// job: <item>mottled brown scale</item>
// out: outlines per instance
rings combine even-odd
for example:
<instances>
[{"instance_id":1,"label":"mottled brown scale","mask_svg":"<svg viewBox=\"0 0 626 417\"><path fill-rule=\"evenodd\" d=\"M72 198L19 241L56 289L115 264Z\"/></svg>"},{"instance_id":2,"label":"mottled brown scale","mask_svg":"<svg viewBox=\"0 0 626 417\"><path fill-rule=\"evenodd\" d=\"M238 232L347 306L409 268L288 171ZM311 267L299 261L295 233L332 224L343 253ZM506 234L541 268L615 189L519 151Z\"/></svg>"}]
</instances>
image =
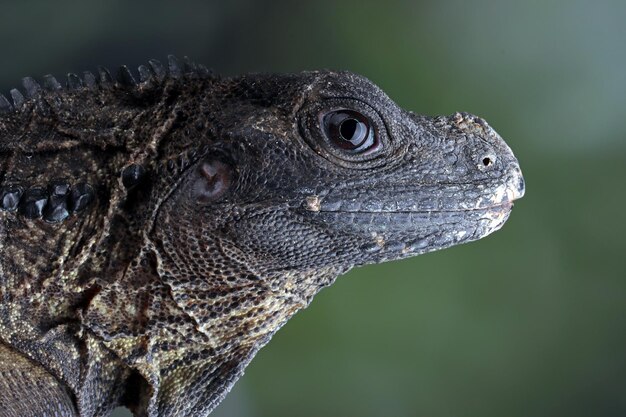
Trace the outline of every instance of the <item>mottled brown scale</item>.
<instances>
[{"instance_id":1,"label":"mottled brown scale","mask_svg":"<svg viewBox=\"0 0 626 417\"><path fill-rule=\"evenodd\" d=\"M204 67L170 57L167 65L152 61L135 75L123 67L115 82L104 68L79 78L71 74L64 90L53 77L46 76L43 89L31 78L24 80L25 93L12 92L13 102L0 96L0 384L10 384L9 392L0 390L0 417L54 412L63 417L105 417L118 405L126 405L139 417L206 416L220 403L254 355L292 315L309 304L316 293L354 266L407 257L481 238L502 226L524 186L517 161L502 139L481 119L465 113L435 118L412 114L397 107L381 90L364 78L350 73L325 71L278 75L254 74L222 79L209 74ZM373 146L347 154L325 124L338 111L355 118L376 135ZM34 193L45 202L33 207Z\"/></svg>"}]
</instances>

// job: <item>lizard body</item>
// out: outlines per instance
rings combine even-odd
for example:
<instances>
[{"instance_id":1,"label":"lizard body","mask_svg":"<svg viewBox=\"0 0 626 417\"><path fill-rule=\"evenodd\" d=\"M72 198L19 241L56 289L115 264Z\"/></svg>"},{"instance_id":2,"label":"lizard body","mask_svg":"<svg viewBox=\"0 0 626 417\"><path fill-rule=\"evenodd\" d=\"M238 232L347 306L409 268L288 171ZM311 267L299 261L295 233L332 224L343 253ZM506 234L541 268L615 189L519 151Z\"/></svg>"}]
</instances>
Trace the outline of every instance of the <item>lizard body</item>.
<instances>
[{"instance_id":1,"label":"lizard body","mask_svg":"<svg viewBox=\"0 0 626 417\"><path fill-rule=\"evenodd\" d=\"M513 200L523 195L524 185L518 163L507 145L483 119L461 112L448 117L425 117L402 110L367 79L347 72L323 71L281 75L252 74L223 79L192 63L170 58L166 67L155 61L139 68L139 81L123 66L115 79L103 68L97 74L69 75L65 88L48 75L42 85L25 77L23 92L11 90L12 99L0 98L0 416L28 415L107 416L116 405L125 405L138 416L205 416L221 401L254 355L294 313L308 305L316 293L354 266L408 257L481 238L501 227L509 215Z\"/></svg>"}]
</instances>

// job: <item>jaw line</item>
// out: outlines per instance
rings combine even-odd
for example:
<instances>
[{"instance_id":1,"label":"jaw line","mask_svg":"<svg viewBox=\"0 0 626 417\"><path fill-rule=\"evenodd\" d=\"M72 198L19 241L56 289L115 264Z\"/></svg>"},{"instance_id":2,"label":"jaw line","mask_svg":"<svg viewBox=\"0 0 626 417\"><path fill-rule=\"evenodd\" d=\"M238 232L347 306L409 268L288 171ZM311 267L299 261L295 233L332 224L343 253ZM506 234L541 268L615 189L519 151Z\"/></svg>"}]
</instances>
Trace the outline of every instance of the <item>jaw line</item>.
<instances>
[{"instance_id":1,"label":"jaw line","mask_svg":"<svg viewBox=\"0 0 626 417\"><path fill-rule=\"evenodd\" d=\"M459 213L467 212L468 213L482 211L488 212L493 211L499 212L502 211L510 211L514 205L514 201L507 201L502 203L484 207L480 207L468 209L436 210L395 211L375 210L353 210L322 210L318 200L311 200L307 198L304 207L305 210L312 213L334 213L357 214L416 214Z\"/></svg>"},{"instance_id":2,"label":"jaw line","mask_svg":"<svg viewBox=\"0 0 626 417\"><path fill-rule=\"evenodd\" d=\"M306 199L304 204L299 207L300 214L313 219L334 219L331 224L335 224L340 227L341 221L335 222L345 215L348 219L351 215L370 216L374 218L378 215L385 217L387 221L392 220L395 215L400 216L414 215L422 218L422 225L428 227L436 224L447 215L461 219L466 215L473 218L472 223L477 224L482 221L483 227L482 232L477 233L478 229L461 231L465 232L462 238L453 240L432 246L433 238L433 233L411 236L393 236L398 232L412 234L424 229L416 224L399 223L401 229L393 231L383 229L377 230L376 220L370 224L374 228L358 231L350 226L343 230L349 234L356 233L366 240L362 247L365 251L386 256L390 256L387 260L417 255L459 244L477 240L492 233L501 228L511 214L513 205L513 199L483 207L463 209L443 210L399 211L373 211L321 210L321 200L315 196ZM441 223L452 225L458 222L446 222ZM367 238L360 233L367 232ZM388 222L382 220L383 224Z\"/></svg>"}]
</instances>

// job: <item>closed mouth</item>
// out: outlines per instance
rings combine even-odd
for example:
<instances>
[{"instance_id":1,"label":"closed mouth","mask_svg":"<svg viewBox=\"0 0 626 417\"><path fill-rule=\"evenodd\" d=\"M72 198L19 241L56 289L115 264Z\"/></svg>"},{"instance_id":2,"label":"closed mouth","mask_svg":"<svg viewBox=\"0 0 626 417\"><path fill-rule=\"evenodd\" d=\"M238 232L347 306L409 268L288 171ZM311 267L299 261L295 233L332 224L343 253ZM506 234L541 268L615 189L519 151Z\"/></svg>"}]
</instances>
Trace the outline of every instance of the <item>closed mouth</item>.
<instances>
[{"instance_id":1,"label":"closed mouth","mask_svg":"<svg viewBox=\"0 0 626 417\"><path fill-rule=\"evenodd\" d=\"M322 207L319 197L308 197L305 201L304 207L306 211L317 213L334 213L357 214L444 214L448 213L452 214L457 213L486 212L497 212L510 211L514 205L513 201L507 201L489 206L470 208L449 209L441 210L437 209L429 210L353 210L339 209L335 210Z\"/></svg>"},{"instance_id":2,"label":"closed mouth","mask_svg":"<svg viewBox=\"0 0 626 417\"><path fill-rule=\"evenodd\" d=\"M313 221L318 222L339 233L358 234L370 241L363 246L364 251L385 254L395 253L394 257L402 257L443 248L455 244L476 240L500 228L508 218L512 210L513 201L508 199L500 203L480 206L477 201L476 207L429 210L425 209L417 210L364 210L360 207L348 211L343 207L325 207L320 198L314 196L306 199L300 210Z\"/></svg>"}]
</instances>

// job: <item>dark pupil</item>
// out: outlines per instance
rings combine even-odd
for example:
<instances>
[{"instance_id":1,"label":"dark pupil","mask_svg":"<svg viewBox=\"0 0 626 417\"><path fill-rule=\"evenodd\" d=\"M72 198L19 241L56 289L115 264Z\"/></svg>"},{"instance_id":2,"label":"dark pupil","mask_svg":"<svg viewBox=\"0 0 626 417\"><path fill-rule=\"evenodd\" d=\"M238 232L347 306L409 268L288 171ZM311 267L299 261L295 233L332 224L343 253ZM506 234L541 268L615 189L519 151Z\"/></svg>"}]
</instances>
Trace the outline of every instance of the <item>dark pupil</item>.
<instances>
[{"instance_id":1,"label":"dark pupil","mask_svg":"<svg viewBox=\"0 0 626 417\"><path fill-rule=\"evenodd\" d=\"M354 119L346 119L341 123L340 128L340 133L343 140L352 141L354 137L360 122Z\"/></svg>"},{"instance_id":2,"label":"dark pupil","mask_svg":"<svg viewBox=\"0 0 626 417\"><path fill-rule=\"evenodd\" d=\"M324 120L328 133L329 137L333 144L343 149L355 152L360 152L369 149L374 143L373 135L367 119L359 113L349 110L340 110L332 112L325 116Z\"/></svg>"}]
</instances>

